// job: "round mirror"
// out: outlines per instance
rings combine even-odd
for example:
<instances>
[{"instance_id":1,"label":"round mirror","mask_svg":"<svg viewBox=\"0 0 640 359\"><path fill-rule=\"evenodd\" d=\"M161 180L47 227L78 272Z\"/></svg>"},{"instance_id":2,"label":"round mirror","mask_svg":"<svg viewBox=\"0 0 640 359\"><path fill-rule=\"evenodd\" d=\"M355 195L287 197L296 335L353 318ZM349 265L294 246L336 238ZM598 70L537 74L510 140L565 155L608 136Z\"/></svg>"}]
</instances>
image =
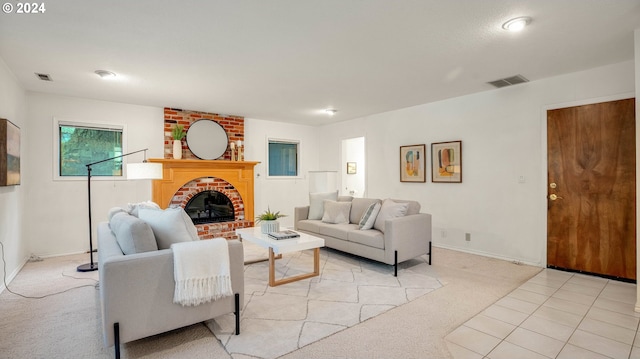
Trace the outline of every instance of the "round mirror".
<instances>
[{"instance_id":1,"label":"round mirror","mask_svg":"<svg viewBox=\"0 0 640 359\"><path fill-rule=\"evenodd\" d=\"M198 120L189 127L186 138L188 149L197 157L204 160L212 160L217 159L225 153L228 145L228 137L224 128L214 121L210 120Z\"/></svg>"}]
</instances>

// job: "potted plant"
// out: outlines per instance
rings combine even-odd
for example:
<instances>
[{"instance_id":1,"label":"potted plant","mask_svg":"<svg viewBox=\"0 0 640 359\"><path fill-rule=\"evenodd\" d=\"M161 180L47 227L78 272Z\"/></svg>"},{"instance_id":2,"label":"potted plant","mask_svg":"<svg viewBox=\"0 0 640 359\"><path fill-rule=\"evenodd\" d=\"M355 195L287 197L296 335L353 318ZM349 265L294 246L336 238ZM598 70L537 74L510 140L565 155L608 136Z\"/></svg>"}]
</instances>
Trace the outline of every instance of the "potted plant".
<instances>
[{"instance_id":1,"label":"potted plant","mask_svg":"<svg viewBox=\"0 0 640 359\"><path fill-rule=\"evenodd\" d=\"M182 159L182 139L186 136L186 132L183 125L176 124L172 129L173 147L173 159Z\"/></svg>"},{"instance_id":2,"label":"potted plant","mask_svg":"<svg viewBox=\"0 0 640 359\"><path fill-rule=\"evenodd\" d=\"M278 211L279 212L271 212L269 206L268 209L258 216L256 218L256 224L261 222L261 233L270 233L279 231L279 223L277 219L282 217L286 217L286 215L282 214Z\"/></svg>"}]
</instances>

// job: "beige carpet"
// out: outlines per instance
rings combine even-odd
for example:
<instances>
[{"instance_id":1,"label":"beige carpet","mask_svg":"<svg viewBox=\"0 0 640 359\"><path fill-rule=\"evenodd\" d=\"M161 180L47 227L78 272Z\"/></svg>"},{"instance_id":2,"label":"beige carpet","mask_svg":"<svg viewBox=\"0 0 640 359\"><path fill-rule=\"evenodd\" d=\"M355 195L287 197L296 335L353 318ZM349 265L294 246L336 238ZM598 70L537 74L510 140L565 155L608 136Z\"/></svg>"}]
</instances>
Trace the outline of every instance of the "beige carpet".
<instances>
[{"instance_id":1,"label":"beige carpet","mask_svg":"<svg viewBox=\"0 0 640 359\"><path fill-rule=\"evenodd\" d=\"M516 265L508 262L442 249L434 248L433 272L444 286L431 293L287 354L281 358L451 358L443 338L451 331L511 291L538 272L540 268ZM98 292L95 287L98 272L84 274L76 272L75 267L88 261L88 255L74 255L47 259L41 262L29 262L8 287L13 291L32 296L40 296L79 286L87 286L41 299L25 299L5 291L0 294L0 358L113 358L113 348L102 348ZM122 346L123 358L232 358L203 323L126 344ZM234 359L251 358L246 356L233 356Z\"/></svg>"},{"instance_id":2,"label":"beige carpet","mask_svg":"<svg viewBox=\"0 0 640 359\"><path fill-rule=\"evenodd\" d=\"M401 263L397 277L393 277L393 267L388 265L328 249L322 249L320 256L320 276L275 287L268 287L268 261L245 266L245 304L241 318L241 336L233 335L235 325L234 316L230 314L207 323L217 337L234 358L246 357L266 359L273 359L356 325L387 311L405 304L442 287L441 283L433 275L433 267L428 265L426 255ZM313 269L313 250L285 254L282 259L277 260L275 270L277 279L309 272ZM253 246L267 254L264 249L245 242L245 251L249 252Z\"/></svg>"}]
</instances>

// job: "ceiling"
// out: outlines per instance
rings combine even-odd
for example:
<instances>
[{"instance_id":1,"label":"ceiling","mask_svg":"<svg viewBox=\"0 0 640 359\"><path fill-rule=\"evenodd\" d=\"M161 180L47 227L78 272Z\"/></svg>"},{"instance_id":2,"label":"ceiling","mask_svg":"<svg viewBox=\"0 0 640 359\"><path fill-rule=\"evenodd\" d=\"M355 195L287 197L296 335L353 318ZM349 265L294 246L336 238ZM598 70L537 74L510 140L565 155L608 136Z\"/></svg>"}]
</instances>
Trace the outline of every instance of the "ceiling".
<instances>
[{"instance_id":1,"label":"ceiling","mask_svg":"<svg viewBox=\"0 0 640 359\"><path fill-rule=\"evenodd\" d=\"M465 0L229 0L187 1L145 0L59 0L44 2L46 11L41 14L15 14L16 0L5 0L15 5L11 14L0 12L0 56L26 90L149 106L170 107L310 125L322 125L477 92L495 90L486 82L519 74L531 81L633 59L634 53L633 31L640 28L640 0ZM500 28L503 22L517 16L530 16L534 20L523 32L511 33ZM93 72L100 69L118 73L115 80L103 81ZM40 81L34 73L50 74L52 82ZM330 107L339 110L334 116L325 115L321 110Z\"/></svg>"}]
</instances>

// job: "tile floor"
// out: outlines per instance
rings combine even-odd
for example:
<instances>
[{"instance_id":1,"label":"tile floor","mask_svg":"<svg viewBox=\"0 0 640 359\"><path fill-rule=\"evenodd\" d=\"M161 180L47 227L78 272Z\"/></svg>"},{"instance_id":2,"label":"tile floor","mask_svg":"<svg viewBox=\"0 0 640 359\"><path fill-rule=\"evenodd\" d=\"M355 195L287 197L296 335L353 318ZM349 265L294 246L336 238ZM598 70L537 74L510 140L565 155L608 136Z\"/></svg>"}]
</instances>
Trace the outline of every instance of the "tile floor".
<instances>
[{"instance_id":1,"label":"tile floor","mask_svg":"<svg viewBox=\"0 0 640 359\"><path fill-rule=\"evenodd\" d=\"M529 359L544 359L548 358L569 359L625 358L640 359L640 337L638 333L640 314L634 311L636 299L636 285L597 277L545 269L520 287L456 329L446 337L448 347L455 359Z\"/></svg>"}]
</instances>

